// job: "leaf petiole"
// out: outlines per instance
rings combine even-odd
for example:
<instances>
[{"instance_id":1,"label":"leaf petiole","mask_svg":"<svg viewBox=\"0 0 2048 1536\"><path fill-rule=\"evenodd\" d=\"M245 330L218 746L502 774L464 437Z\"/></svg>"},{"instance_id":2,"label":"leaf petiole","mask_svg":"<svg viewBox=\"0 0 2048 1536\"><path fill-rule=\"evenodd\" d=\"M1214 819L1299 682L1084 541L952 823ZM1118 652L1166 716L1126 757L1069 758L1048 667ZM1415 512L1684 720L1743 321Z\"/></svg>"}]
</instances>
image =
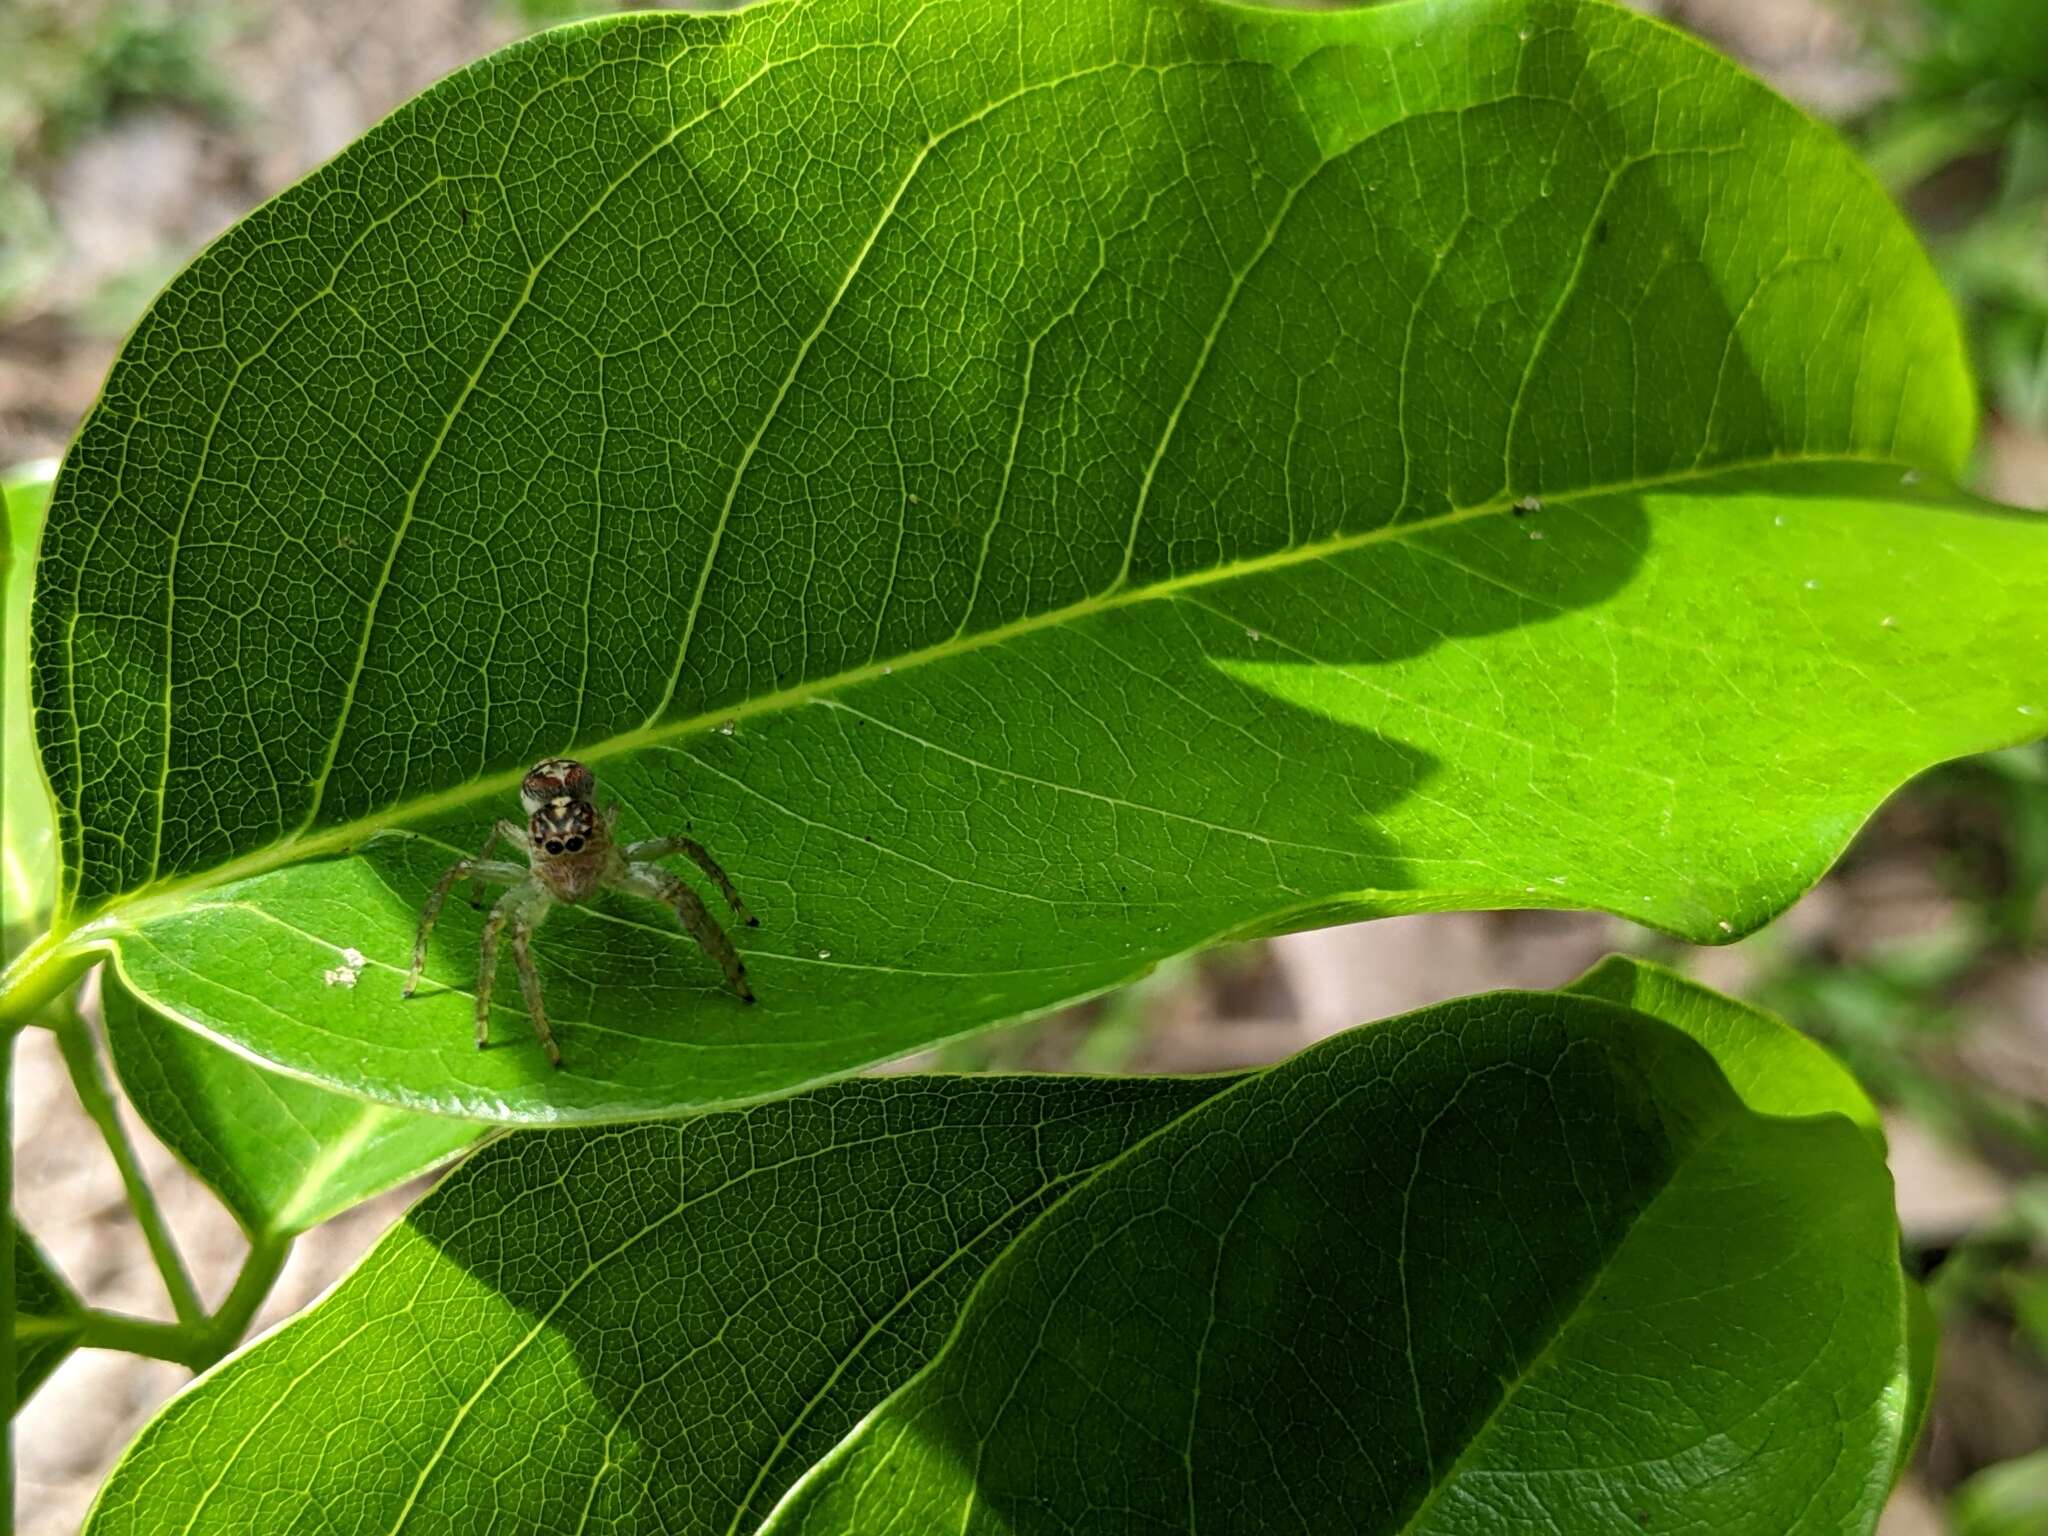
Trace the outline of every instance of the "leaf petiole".
<instances>
[{"instance_id":1,"label":"leaf petiole","mask_svg":"<svg viewBox=\"0 0 2048 1536\"><path fill-rule=\"evenodd\" d=\"M207 1323L207 1314L119 1119L90 1031L72 1002L52 1023L69 1075L80 1102L99 1129L119 1171L131 1207L142 1230L181 1324L188 1327Z\"/></svg>"},{"instance_id":2,"label":"leaf petiole","mask_svg":"<svg viewBox=\"0 0 2048 1536\"><path fill-rule=\"evenodd\" d=\"M39 1016L73 986L97 957L90 950L72 949L52 929L34 941L0 971L0 1033L9 1033L29 1023L48 1022Z\"/></svg>"}]
</instances>

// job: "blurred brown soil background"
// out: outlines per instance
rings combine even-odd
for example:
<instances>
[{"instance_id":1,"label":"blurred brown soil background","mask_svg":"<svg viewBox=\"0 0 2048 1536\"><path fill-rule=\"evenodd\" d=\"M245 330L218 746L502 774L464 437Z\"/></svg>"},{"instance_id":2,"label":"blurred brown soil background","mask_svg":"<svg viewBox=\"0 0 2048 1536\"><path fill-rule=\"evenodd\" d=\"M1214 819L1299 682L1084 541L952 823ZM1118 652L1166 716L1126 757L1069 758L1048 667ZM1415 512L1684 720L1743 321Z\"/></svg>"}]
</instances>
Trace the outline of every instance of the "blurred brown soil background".
<instances>
[{"instance_id":1,"label":"blurred brown soil background","mask_svg":"<svg viewBox=\"0 0 2048 1536\"><path fill-rule=\"evenodd\" d=\"M1933 1429L1886 1519L1885 1536L1949 1532L1949 1494L1974 1471L2048 1445L2048 1361L2015 1320L2021 1293L2048 1299L2048 916L2035 875L2048 858L2048 751L1980 768L1944 771L1887 806L1834 875L1769 932L1724 950L1685 951L1606 917L1547 913L1420 916L1308 933L1176 963L1123 996L949 1050L946 1066L1190 1072L1271 1061L1352 1024L1493 986L1557 986L1614 949L1651 953L1710 983L1776 1007L1841 1050L1885 1103L1907 1245L1919 1267L1968 1252L1979 1276L1950 1299ZM92 401L126 327L185 259L255 203L310 170L411 94L538 24L598 9L564 0L161 0L0 0L0 43L11 66L60 56L66 38L103 51L107 87L39 107L0 81L0 468L59 454ZM73 1097L52 1039L32 1029L18 1045L13 1132L17 1209L71 1283L94 1304L168 1319L169 1306L101 1141ZM17 1423L22 1536L70 1536L112 1460L185 1373L167 1364L84 1350L44 1386ZM1668 0L1643 5L1730 51L1814 112L1843 119L1884 100L1897 81L1863 43L1874 10L1813 0ZM244 1244L229 1217L129 1114L129 1130L203 1294L217 1303L233 1278ZM377 1200L303 1238L258 1324L267 1328L331 1286L425 1183ZM1987 421L1981 487L2011 502L2048 506L2048 440L1994 413ZM132 12L147 22L140 42L117 31Z\"/></svg>"}]
</instances>

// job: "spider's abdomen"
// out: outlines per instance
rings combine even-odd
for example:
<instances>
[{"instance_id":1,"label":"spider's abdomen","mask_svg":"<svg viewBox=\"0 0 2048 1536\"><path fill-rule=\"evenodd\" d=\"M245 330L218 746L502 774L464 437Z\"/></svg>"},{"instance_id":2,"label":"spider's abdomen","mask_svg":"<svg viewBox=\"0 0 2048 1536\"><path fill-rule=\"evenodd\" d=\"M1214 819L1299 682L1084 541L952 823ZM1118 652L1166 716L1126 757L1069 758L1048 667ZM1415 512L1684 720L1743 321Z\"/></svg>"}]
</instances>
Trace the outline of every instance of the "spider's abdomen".
<instances>
[{"instance_id":1,"label":"spider's abdomen","mask_svg":"<svg viewBox=\"0 0 2048 1536\"><path fill-rule=\"evenodd\" d=\"M559 758L540 761L523 778L520 789L522 804L531 816L549 803L565 797L570 800L588 802L594 800L594 775L588 766L571 759Z\"/></svg>"}]
</instances>

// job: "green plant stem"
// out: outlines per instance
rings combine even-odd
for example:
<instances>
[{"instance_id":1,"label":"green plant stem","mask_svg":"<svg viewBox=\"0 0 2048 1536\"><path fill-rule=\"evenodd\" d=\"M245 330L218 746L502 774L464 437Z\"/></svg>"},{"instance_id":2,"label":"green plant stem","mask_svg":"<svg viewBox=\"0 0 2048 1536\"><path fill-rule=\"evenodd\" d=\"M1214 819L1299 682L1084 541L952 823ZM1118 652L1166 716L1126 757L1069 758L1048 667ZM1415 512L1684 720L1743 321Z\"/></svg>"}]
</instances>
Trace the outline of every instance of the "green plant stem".
<instances>
[{"instance_id":1,"label":"green plant stem","mask_svg":"<svg viewBox=\"0 0 2048 1536\"><path fill-rule=\"evenodd\" d=\"M206 1370L239 1344L291 1251L291 1238L266 1237L255 1239L229 1294L217 1312L190 1322L166 1322L92 1308L81 1311L80 1347L116 1350L180 1364L196 1373Z\"/></svg>"},{"instance_id":2,"label":"green plant stem","mask_svg":"<svg viewBox=\"0 0 2048 1536\"><path fill-rule=\"evenodd\" d=\"M211 1350L212 1339L204 1334L204 1324L197 1331L180 1325L87 1308L82 1314L83 1324L79 1339L81 1347L115 1350L178 1363L195 1372L201 1371L222 1353Z\"/></svg>"},{"instance_id":3,"label":"green plant stem","mask_svg":"<svg viewBox=\"0 0 2048 1536\"><path fill-rule=\"evenodd\" d=\"M227 1297L207 1324L214 1353L208 1364L231 1350L241 1341L261 1304L268 1295L292 1248L291 1237L265 1236L252 1239L250 1250Z\"/></svg>"},{"instance_id":4,"label":"green plant stem","mask_svg":"<svg viewBox=\"0 0 2048 1536\"><path fill-rule=\"evenodd\" d=\"M206 1311L121 1125L89 1031L73 1007L53 1028L74 1087L84 1108L97 1125L121 1174L130 1205L147 1241L181 1324L195 1327L207 1323Z\"/></svg>"},{"instance_id":5,"label":"green plant stem","mask_svg":"<svg viewBox=\"0 0 2048 1536\"><path fill-rule=\"evenodd\" d=\"M90 950L68 950L52 930L34 941L0 971L0 1029L12 1030L32 1022L41 1022L39 1016L76 983L97 957Z\"/></svg>"}]
</instances>

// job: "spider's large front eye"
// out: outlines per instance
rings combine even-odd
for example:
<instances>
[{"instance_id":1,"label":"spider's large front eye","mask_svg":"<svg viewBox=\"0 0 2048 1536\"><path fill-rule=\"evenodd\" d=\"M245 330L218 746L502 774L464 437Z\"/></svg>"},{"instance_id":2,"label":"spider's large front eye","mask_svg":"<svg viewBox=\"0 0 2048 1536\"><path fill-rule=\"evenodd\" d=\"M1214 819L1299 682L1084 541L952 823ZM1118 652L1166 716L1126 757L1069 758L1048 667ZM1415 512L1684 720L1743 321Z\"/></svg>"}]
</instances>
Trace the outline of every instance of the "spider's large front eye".
<instances>
[{"instance_id":1,"label":"spider's large front eye","mask_svg":"<svg viewBox=\"0 0 2048 1536\"><path fill-rule=\"evenodd\" d=\"M547 851L551 854L560 854L563 850L563 843L558 839L551 839L545 844Z\"/></svg>"},{"instance_id":2,"label":"spider's large front eye","mask_svg":"<svg viewBox=\"0 0 2048 1536\"><path fill-rule=\"evenodd\" d=\"M573 836L567 840L566 849L572 853L581 851L584 845L584 839L580 836Z\"/></svg>"}]
</instances>

